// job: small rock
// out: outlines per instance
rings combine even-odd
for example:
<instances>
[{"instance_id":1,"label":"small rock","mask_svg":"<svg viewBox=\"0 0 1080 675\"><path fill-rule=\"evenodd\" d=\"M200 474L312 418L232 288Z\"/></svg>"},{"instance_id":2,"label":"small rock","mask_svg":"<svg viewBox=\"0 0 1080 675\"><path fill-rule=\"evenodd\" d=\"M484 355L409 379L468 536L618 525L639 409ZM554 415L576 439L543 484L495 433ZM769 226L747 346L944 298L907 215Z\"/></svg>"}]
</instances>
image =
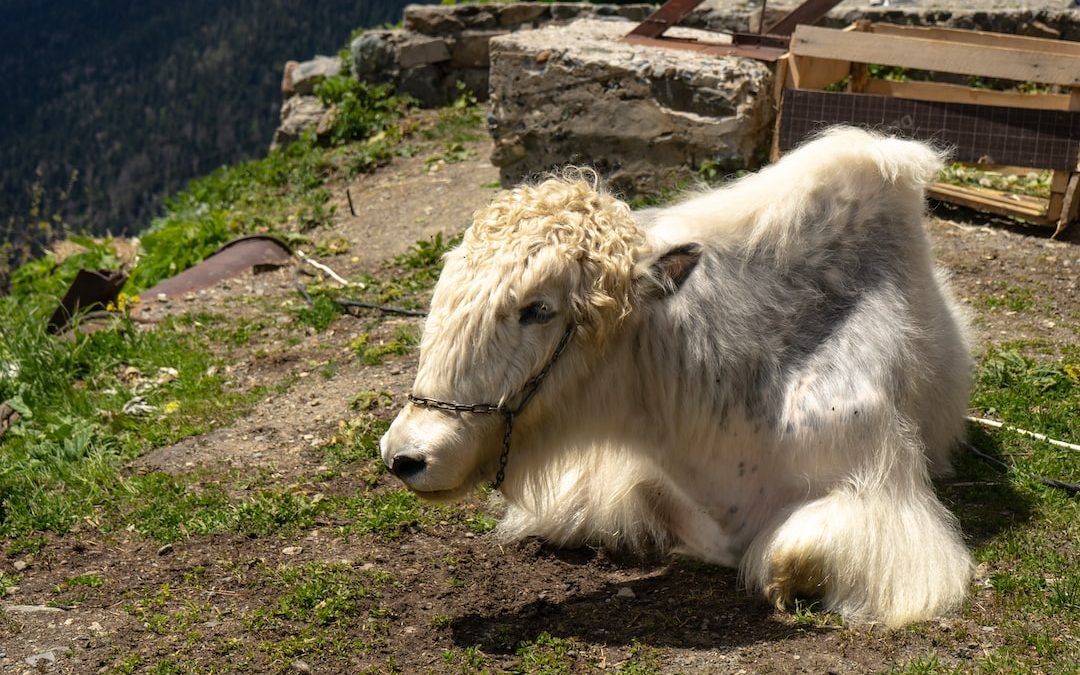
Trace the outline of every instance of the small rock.
<instances>
[{"instance_id":1,"label":"small rock","mask_svg":"<svg viewBox=\"0 0 1080 675\"><path fill-rule=\"evenodd\" d=\"M103 626L99 622L95 622L91 623L89 627L91 631L99 632L103 632L104 630Z\"/></svg>"},{"instance_id":2,"label":"small rock","mask_svg":"<svg viewBox=\"0 0 1080 675\"><path fill-rule=\"evenodd\" d=\"M17 560L13 565L15 570L20 572L24 570L28 567L28 563L24 560Z\"/></svg>"},{"instance_id":3,"label":"small rock","mask_svg":"<svg viewBox=\"0 0 1080 675\"><path fill-rule=\"evenodd\" d=\"M50 649L27 657L23 661L28 665L32 667L41 667L45 664L55 663L56 659L58 655L67 655L71 651L66 647L54 647Z\"/></svg>"},{"instance_id":4,"label":"small rock","mask_svg":"<svg viewBox=\"0 0 1080 675\"><path fill-rule=\"evenodd\" d=\"M617 598L628 599L632 599L636 597L635 592L631 588L627 587L621 587L614 596Z\"/></svg>"},{"instance_id":5,"label":"small rock","mask_svg":"<svg viewBox=\"0 0 1080 675\"><path fill-rule=\"evenodd\" d=\"M291 664L292 669L299 672L307 673L311 672L311 668L305 661L298 659Z\"/></svg>"},{"instance_id":6,"label":"small rock","mask_svg":"<svg viewBox=\"0 0 1080 675\"><path fill-rule=\"evenodd\" d=\"M165 544L159 548L156 552L158 556L164 556L172 553L174 549L173 544Z\"/></svg>"},{"instance_id":7,"label":"small rock","mask_svg":"<svg viewBox=\"0 0 1080 675\"><path fill-rule=\"evenodd\" d=\"M412 634L416 632L417 628L414 626L406 626L404 629L404 633L408 635L408 634Z\"/></svg>"},{"instance_id":8,"label":"small rock","mask_svg":"<svg viewBox=\"0 0 1080 675\"><path fill-rule=\"evenodd\" d=\"M284 555L291 556L296 555L302 552L303 547L299 546L290 546L282 549L281 552Z\"/></svg>"}]
</instances>

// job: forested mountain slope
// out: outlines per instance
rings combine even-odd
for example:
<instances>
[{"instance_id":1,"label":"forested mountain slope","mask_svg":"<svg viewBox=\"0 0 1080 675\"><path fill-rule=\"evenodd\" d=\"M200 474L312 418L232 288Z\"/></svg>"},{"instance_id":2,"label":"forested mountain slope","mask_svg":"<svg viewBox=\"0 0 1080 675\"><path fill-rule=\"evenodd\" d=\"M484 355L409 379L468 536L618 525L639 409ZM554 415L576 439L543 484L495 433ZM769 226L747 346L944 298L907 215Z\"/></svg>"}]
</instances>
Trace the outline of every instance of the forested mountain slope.
<instances>
[{"instance_id":1,"label":"forested mountain slope","mask_svg":"<svg viewBox=\"0 0 1080 675\"><path fill-rule=\"evenodd\" d=\"M0 0L0 87L7 99L0 111L0 241L42 237L39 221L56 216L79 231L133 233L147 224L164 196L217 166L264 153L276 124L280 100L279 88L284 61L338 51L355 28L399 21L406 0L231 0L186 0L182 2L107 0Z\"/></svg>"}]
</instances>

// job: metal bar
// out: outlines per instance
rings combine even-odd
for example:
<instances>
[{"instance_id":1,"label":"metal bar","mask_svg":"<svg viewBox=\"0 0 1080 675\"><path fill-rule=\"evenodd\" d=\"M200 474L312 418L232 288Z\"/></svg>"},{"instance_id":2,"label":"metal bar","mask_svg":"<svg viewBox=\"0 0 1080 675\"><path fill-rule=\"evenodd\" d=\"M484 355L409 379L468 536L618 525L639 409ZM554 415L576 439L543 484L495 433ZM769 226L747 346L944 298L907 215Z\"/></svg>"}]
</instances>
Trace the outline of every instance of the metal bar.
<instances>
[{"instance_id":1,"label":"metal bar","mask_svg":"<svg viewBox=\"0 0 1080 675\"><path fill-rule=\"evenodd\" d=\"M761 45L731 45L699 42L695 40L669 37L656 38L644 37L631 34L624 38L625 42L644 46L688 50L718 56L736 56L745 57L767 62L776 62L787 50Z\"/></svg>"},{"instance_id":2,"label":"metal bar","mask_svg":"<svg viewBox=\"0 0 1080 675\"><path fill-rule=\"evenodd\" d=\"M773 25L763 32L767 34L778 35L791 35L798 24L811 24L815 23L825 16L833 8L842 0L806 0Z\"/></svg>"},{"instance_id":3,"label":"metal bar","mask_svg":"<svg viewBox=\"0 0 1080 675\"><path fill-rule=\"evenodd\" d=\"M702 0L669 0L656 11L641 22L630 34L639 37L658 38L669 28L677 24L694 9L704 1Z\"/></svg>"}]
</instances>

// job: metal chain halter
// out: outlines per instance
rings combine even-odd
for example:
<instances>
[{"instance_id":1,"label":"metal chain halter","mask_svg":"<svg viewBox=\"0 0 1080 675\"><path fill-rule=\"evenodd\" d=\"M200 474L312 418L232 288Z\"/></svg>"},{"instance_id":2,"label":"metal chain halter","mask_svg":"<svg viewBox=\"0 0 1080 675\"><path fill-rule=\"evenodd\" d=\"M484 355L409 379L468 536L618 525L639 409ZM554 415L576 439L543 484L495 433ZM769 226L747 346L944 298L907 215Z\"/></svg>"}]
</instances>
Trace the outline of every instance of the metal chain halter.
<instances>
[{"instance_id":1,"label":"metal chain halter","mask_svg":"<svg viewBox=\"0 0 1080 675\"><path fill-rule=\"evenodd\" d=\"M505 471L510 451L513 423L515 418L534 396L540 385L567 346L575 330L575 324L570 323L548 361L538 373L526 381L514 398L520 399L516 406L510 407L504 404L493 404L483 403L465 404L417 396L411 393L407 397L410 402L422 407L450 412L462 412L478 414L503 414L505 424L499 466L495 480L491 485L492 489L498 489L505 477Z\"/></svg>"}]
</instances>

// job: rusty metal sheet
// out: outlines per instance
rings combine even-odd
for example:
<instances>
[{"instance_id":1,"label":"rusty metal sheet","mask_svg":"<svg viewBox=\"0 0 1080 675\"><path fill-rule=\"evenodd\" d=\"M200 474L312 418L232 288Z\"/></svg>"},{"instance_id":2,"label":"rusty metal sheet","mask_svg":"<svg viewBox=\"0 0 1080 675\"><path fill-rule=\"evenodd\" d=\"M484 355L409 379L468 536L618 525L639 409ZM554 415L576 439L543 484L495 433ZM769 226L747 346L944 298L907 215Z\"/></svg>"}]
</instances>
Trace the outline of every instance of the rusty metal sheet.
<instances>
[{"instance_id":1,"label":"rusty metal sheet","mask_svg":"<svg viewBox=\"0 0 1080 675\"><path fill-rule=\"evenodd\" d=\"M236 239L226 244L199 264L172 277L143 292L144 303L152 303L162 296L173 297L210 287L223 280L237 276L258 266L280 267L290 264L293 254L288 245L279 239L268 235L253 235Z\"/></svg>"},{"instance_id":2,"label":"rusty metal sheet","mask_svg":"<svg viewBox=\"0 0 1080 675\"><path fill-rule=\"evenodd\" d=\"M53 334L60 333L67 327L73 316L80 312L104 310L109 303L115 301L127 278L125 273L105 270L96 271L80 269L57 308L48 321L47 330Z\"/></svg>"}]
</instances>

